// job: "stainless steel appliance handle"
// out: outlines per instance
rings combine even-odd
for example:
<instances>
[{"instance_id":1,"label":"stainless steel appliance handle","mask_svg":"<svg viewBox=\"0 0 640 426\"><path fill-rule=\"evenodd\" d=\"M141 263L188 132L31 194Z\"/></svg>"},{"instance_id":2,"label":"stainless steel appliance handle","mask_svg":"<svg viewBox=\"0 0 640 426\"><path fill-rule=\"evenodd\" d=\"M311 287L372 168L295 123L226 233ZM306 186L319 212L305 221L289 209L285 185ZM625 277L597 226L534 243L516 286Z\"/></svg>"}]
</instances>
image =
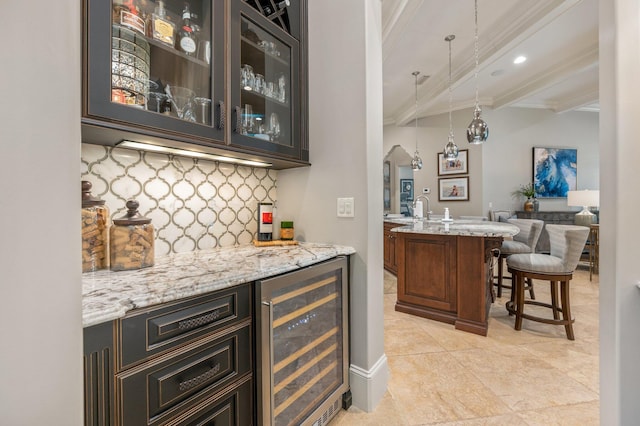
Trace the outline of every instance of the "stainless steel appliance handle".
<instances>
[{"instance_id":1,"label":"stainless steel appliance handle","mask_svg":"<svg viewBox=\"0 0 640 426\"><path fill-rule=\"evenodd\" d=\"M263 318L263 323L268 324L269 332L269 341L268 345L269 349L268 351L269 355L268 363L269 379L269 393L270 399L269 403L270 425L275 423L274 411L275 405L275 398L274 391L275 387L274 382L275 381L274 374L274 343L273 320L273 304L271 300L268 301L263 301L261 304L269 308L265 311L263 308ZM264 318L265 313L267 314L267 318Z\"/></svg>"}]
</instances>

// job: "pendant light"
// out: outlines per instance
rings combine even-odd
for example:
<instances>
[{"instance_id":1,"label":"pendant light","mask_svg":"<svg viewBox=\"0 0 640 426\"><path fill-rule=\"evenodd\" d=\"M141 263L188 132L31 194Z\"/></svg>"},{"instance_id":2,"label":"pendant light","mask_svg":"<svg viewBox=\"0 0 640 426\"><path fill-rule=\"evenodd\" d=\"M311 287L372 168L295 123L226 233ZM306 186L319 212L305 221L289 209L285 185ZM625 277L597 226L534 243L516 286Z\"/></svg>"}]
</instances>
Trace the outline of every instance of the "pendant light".
<instances>
[{"instance_id":1,"label":"pendant light","mask_svg":"<svg viewBox=\"0 0 640 426\"><path fill-rule=\"evenodd\" d=\"M452 97L451 74L451 41L455 39L455 35L448 35L445 39L449 44L449 130L448 141L444 149L444 158L448 160L452 160L458 158L458 148L454 141L453 125L452 120Z\"/></svg>"},{"instance_id":2,"label":"pendant light","mask_svg":"<svg viewBox=\"0 0 640 426\"><path fill-rule=\"evenodd\" d=\"M418 76L420 73L419 71L415 71L411 74L415 77L415 111L414 115L415 127L415 152L411 162L411 166L414 171L422 169L423 165L422 159L420 157L418 151L418 116L417 118L418 110Z\"/></svg>"},{"instance_id":3,"label":"pendant light","mask_svg":"<svg viewBox=\"0 0 640 426\"><path fill-rule=\"evenodd\" d=\"M488 139L489 131L488 125L481 117L481 109L479 105L478 82L479 55L478 50L478 0L475 0L475 78L476 87L474 117L467 130L467 139L470 144L481 144Z\"/></svg>"}]
</instances>

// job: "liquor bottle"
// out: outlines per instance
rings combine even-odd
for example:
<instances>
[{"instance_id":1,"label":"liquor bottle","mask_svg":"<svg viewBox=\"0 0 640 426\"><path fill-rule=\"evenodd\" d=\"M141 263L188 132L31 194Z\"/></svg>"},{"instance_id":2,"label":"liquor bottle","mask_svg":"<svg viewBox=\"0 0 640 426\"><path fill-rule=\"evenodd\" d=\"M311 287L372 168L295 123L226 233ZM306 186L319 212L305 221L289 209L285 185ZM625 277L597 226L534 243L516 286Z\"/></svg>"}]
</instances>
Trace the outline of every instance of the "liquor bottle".
<instances>
[{"instance_id":1,"label":"liquor bottle","mask_svg":"<svg viewBox=\"0 0 640 426\"><path fill-rule=\"evenodd\" d=\"M175 42L175 24L169 20L166 14L166 10L164 5L164 1L160 0L154 12L151 16L151 32L150 36L154 39L173 46Z\"/></svg>"},{"instance_id":2,"label":"liquor bottle","mask_svg":"<svg viewBox=\"0 0 640 426\"><path fill-rule=\"evenodd\" d=\"M135 4L135 0L128 0L126 1L118 1L114 3L114 20L121 25L144 35L146 34L145 27L146 23L143 17L140 16L140 8Z\"/></svg>"},{"instance_id":3,"label":"liquor bottle","mask_svg":"<svg viewBox=\"0 0 640 426\"><path fill-rule=\"evenodd\" d=\"M195 56L197 45L196 41L195 36L191 22L191 14L188 3L185 3L185 8L182 15L183 19L182 25L178 32L177 49L190 56Z\"/></svg>"}]
</instances>

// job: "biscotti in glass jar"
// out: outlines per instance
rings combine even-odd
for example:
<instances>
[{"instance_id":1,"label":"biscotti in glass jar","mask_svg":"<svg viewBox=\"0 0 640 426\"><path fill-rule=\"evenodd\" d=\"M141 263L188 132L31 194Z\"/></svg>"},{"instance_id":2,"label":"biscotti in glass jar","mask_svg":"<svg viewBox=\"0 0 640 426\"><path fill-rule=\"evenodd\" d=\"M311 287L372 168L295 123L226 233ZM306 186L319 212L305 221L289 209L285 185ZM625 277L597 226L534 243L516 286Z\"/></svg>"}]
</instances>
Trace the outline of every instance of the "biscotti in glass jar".
<instances>
[{"instance_id":1,"label":"biscotti in glass jar","mask_svg":"<svg viewBox=\"0 0 640 426\"><path fill-rule=\"evenodd\" d=\"M82 272L92 272L103 269L109 268L109 249L108 242L109 212L104 201L92 196L91 192L92 184L88 181L81 181L82 193L82 209L81 213L82 227Z\"/></svg>"},{"instance_id":2,"label":"biscotti in glass jar","mask_svg":"<svg viewBox=\"0 0 640 426\"><path fill-rule=\"evenodd\" d=\"M139 203L133 199L126 202L127 213L120 218L113 220L113 225L110 231L110 270L117 271L139 269L153 266L154 262L154 229L150 219L141 216L138 211Z\"/></svg>"}]
</instances>

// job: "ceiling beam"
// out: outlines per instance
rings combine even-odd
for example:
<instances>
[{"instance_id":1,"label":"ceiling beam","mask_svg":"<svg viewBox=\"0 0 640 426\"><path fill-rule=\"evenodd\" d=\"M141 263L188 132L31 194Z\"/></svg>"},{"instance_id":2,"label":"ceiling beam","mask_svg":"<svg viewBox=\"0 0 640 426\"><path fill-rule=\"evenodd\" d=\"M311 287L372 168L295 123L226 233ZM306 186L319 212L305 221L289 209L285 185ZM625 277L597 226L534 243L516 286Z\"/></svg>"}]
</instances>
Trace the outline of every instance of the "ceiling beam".
<instances>
[{"instance_id":1,"label":"ceiling beam","mask_svg":"<svg viewBox=\"0 0 640 426\"><path fill-rule=\"evenodd\" d=\"M490 29L480 35L479 66L481 70L490 66L507 53L527 39L531 37L566 11L582 0L549 0L536 2L532 4L519 3L520 8L512 10L510 14L503 19L504 25L494 25L493 28L507 28L499 31ZM418 116L422 117L433 114L431 110L438 102L438 98L448 89L448 67L444 66L442 70L431 77L419 92L419 101ZM474 48L473 44L456 56L467 58L452 71L452 87L456 87L475 76L475 63ZM391 120L401 126L413 119L415 111L415 103L407 100ZM392 46L383 42L383 59L388 55ZM491 40L490 45L483 45L481 40ZM401 32L403 28L396 25L397 31ZM402 35L397 33L396 38Z\"/></svg>"},{"instance_id":2,"label":"ceiling beam","mask_svg":"<svg viewBox=\"0 0 640 426\"><path fill-rule=\"evenodd\" d=\"M584 51L571 58L563 58L561 62L556 63L544 72L539 74L535 79L531 80L514 90L503 94L494 98L494 102L491 108L498 109L515 104L530 96L540 92L569 78L577 72L583 71L598 65L598 47L594 46Z\"/></svg>"},{"instance_id":3,"label":"ceiling beam","mask_svg":"<svg viewBox=\"0 0 640 426\"><path fill-rule=\"evenodd\" d=\"M403 0L399 1L385 1L382 6L390 9L384 12L389 16L382 24L382 58L384 62L393 50L404 33L407 23L414 19L416 15L416 11L421 8L424 0Z\"/></svg>"}]
</instances>

